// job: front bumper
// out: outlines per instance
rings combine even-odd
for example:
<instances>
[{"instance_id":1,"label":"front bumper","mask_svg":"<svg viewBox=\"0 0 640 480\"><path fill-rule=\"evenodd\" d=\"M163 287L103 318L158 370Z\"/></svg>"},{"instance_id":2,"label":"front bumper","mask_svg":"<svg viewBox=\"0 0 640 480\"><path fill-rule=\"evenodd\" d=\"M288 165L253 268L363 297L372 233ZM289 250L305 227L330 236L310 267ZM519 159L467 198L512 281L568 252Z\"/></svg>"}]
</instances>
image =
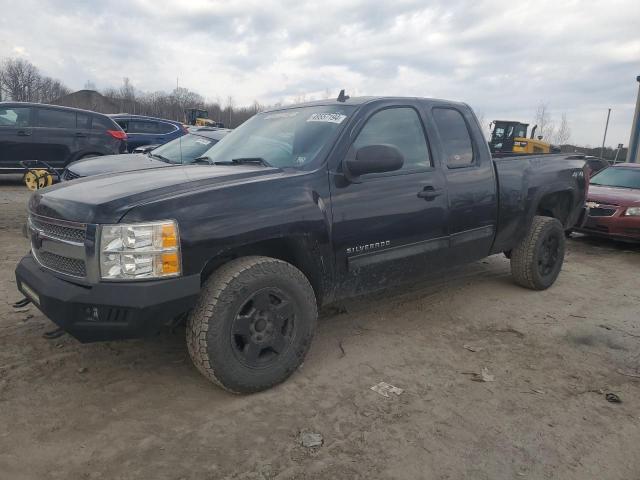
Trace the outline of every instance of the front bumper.
<instances>
[{"instance_id":1,"label":"front bumper","mask_svg":"<svg viewBox=\"0 0 640 480\"><path fill-rule=\"evenodd\" d=\"M586 234L616 239L626 241L640 241L640 217L634 216L626 216L623 214L626 208L620 206L612 216L592 216L588 215L583 223L578 227L574 228L575 231Z\"/></svg>"},{"instance_id":2,"label":"front bumper","mask_svg":"<svg viewBox=\"0 0 640 480\"><path fill-rule=\"evenodd\" d=\"M179 315L188 311L194 306L200 290L200 276L196 275L171 279L141 282L113 283L103 282L89 286L82 286L61 279L38 265L31 255L27 255L20 261L15 270L17 287L28 298L49 318L64 330L82 342L104 341L144 337L157 333L163 326L168 325Z\"/></svg>"}]
</instances>

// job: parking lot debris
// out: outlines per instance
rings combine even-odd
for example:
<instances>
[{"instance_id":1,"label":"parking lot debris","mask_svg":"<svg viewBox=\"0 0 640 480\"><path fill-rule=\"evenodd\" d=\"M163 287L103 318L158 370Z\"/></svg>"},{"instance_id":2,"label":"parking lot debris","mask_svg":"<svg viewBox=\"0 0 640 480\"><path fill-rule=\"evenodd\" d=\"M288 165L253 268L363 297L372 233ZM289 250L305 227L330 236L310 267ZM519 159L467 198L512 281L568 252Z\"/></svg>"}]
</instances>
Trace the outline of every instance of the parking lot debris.
<instances>
[{"instance_id":1,"label":"parking lot debris","mask_svg":"<svg viewBox=\"0 0 640 480\"><path fill-rule=\"evenodd\" d=\"M319 433L305 432L301 432L300 437L301 445L307 448L319 447L323 445L323 436Z\"/></svg>"},{"instance_id":2,"label":"parking lot debris","mask_svg":"<svg viewBox=\"0 0 640 480\"><path fill-rule=\"evenodd\" d=\"M622 399L616 394L611 392L609 392L605 394L605 396L606 400L611 403L622 403Z\"/></svg>"},{"instance_id":3,"label":"parking lot debris","mask_svg":"<svg viewBox=\"0 0 640 480\"><path fill-rule=\"evenodd\" d=\"M88 370L88 368L86 367L81 367L78 369L78 373L82 374L87 372Z\"/></svg>"},{"instance_id":4,"label":"parking lot debris","mask_svg":"<svg viewBox=\"0 0 640 480\"><path fill-rule=\"evenodd\" d=\"M480 373L474 372L463 372L461 374L470 375L472 381L483 382L495 382L495 376L489 373L488 369L485 367L483 367Z\"/></svg>"},{"instance_id":5,"label":"parking lot debris","mask_svg":"<svg viewBox=\"0 0 640 480\"><path fill-rule=\"evenodd\" d=\"M42 335L42 337L49 340L58 338L64 335L65 334L64 330L60 328L59 328L54 329L54 330L46 332Z\"/></svg>"},{"instance_id":6,"label":"parking lot debris","mask_svg":"<svg viewBox=\"0 0 640 480\"><path fill-rule=\"evenodd\" d=\"M25 297L19 301L12 304L12 307L16 309L26 307L31 301L29 298Z\"/></svg>"},{"instance_id":7,"label":"parking lot debris","mask_svg":"<svg viewBox=\"0 0 640 480\"><path fill-rule=\"evenodd\" d=\"M369 388L379 394L389 399L389 394L392 393L398 396L402 394L405 391L401 388L396 387L385 382L379 382L379 383Z\"/></svg>"},{"instance_id":8,"label":"parking lot debris","mask_svg":"<svg viewBox=\"0 0 640 480\"><path fill-rule=\"evenodd\" d=\"M476 347L466 344L462 346L464 347L463 348L472 352L478 352L484 349L481 347Z\"/></svg>"}]
</instances>

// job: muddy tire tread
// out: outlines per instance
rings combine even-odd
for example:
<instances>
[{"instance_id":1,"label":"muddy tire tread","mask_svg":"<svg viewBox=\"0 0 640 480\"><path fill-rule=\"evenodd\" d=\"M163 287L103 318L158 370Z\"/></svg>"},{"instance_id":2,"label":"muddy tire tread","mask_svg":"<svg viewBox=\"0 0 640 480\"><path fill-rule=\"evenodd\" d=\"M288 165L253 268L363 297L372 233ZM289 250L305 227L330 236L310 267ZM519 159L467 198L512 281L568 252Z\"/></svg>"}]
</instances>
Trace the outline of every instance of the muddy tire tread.
<instances>
[{"instance_id":1,"label":"muddy tire tread","mask_svg":"<svg viewBox=\"0 0 640 480\"><path fill-rule=\"evenodd\" d=\"M214 316L214 312L224 304L230 304L233 299L228 297L230 285L240 286L255 278L265 274L272 274L275 270L282 274L294 277L295 281L303 287L308 305L313 308L312 318L317 318L317 307L315 294L306 276L294 266L281 260L270 257L260 256L249 256L233 260L223 265L211 275L205 283L196 305L187 319L187 327L186 331L188 351L196 368L208 379L225 390L235 394L246 393L253 388L248 385L240 391L229 387L222 382L210 362L208 353L209 341L210 319ZM303 349L295 352L301 361L305 356L311 343L311 337L303 344ZM281 382L274 381L267 389ZM315 320L311 330L315 333ZM222 334L214 329L213 334Z\"/></svg>"}]
</instances>

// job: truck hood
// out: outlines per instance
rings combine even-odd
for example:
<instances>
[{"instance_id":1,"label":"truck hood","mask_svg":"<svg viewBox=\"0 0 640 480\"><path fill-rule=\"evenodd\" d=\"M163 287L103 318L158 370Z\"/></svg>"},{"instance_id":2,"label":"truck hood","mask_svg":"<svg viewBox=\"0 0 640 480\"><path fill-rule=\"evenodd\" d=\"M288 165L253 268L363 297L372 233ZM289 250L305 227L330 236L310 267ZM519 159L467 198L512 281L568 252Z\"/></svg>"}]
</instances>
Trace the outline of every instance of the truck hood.
<instances>
[{"instance_id":1,"label":"truck hood","mask_svg":"<svg viewBox=\"0 0 640 480\"><path fill-rule=\"evenodd\" d=\"M640 190L636 189L615 187L594 185L589 185L588 200L589 201L605 204L611 204L626 207L640 205Z\"/></svg>"},{"instance_id":2,"label":"truck hood","mask_svg":"<svg viewBox=\"0 0 640 480\"><path fill-rule=\"evenodd\" d=\"M157 168L82 178L69 182L65 182L34 192L29 202L29 211L47 217L83 223L117 223L127 211L138 205L173 196L184 195L197 190L222 188L227 186L258 181L263 181L296 173L286 173L279 169L252 165L218 166L185 165L168 168Z\"/></svg>"},{"instance_id":3,"label":"truck hood","mask_svg":"<svg viewBox=\"0 0 640 480\"><path fill-rule=\"evenodd\" d=\"M144 154L123 154L119 155L112 155L89 158L73 162L67 166L67 170L80 177L84 177L106 173L110 173L171 166L170 163L164 162Z\"/></svg>"}]
</instances>

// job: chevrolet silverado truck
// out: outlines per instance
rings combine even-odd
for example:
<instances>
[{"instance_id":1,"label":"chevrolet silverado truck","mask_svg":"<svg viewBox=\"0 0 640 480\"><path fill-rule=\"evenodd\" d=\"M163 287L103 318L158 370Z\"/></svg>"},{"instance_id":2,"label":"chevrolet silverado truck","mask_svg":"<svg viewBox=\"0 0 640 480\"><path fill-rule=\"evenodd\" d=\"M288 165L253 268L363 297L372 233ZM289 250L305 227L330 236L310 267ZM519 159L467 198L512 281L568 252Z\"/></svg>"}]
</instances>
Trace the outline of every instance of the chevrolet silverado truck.
<instances>
[{"instance_id":1,"label":"chevrolet silverado truck","mask_svg":"<svg viewBox=\"0 0 640 480\"><path fill-rule=\"evenodd\" d=\"M560 272L565 252L564 231L573 227L582 213L588 181L584 161L549 155L493 159L474 113L467 104L420 98L349 98L343 95L336 99L280 108L256 114L201 157L198 165L184 165L83 178L36 191L29 200L28 226L32 250L16 266L17 288L50 319L81 342L143 337L185 320L188 351L200 373L232 393L248 393L267 389L285 380L302 363L315 333L318 307L349 297L369 293L416 277L440 274L446 269L499 253L507 254L515 283L537 291L551 287Z\"/></svg>"}]
</instances>

